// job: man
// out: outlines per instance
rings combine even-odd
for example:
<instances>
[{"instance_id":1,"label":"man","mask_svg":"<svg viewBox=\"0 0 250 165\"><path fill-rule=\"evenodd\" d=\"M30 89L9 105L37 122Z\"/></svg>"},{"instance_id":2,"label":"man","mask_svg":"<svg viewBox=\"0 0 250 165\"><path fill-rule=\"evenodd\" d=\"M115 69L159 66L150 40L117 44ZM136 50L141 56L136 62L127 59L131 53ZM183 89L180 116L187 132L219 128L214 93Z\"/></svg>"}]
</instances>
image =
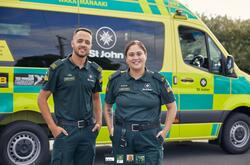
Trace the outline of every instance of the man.
<instances>
[{"instance_id":1,"label":"man","mask_svg":"<svg viewBox=\"0 0 250 165\"><path fill-rule=\"evenodd\" d=\"M99 93L102 89L101 82L101 67L95 63L87 60L88 55L92 45L92 33L89 29L83 28L79 28L74 31L71 43L73 50L72 54L66 58L55 62L50 66L48 73L45 77L45 83L38 97L38 104L41 111L42 115L45 120L55 139L53 149L51 164L54 165L72 165L70 164L78 165L82 164L91 165L94 163L95 153L95 141L102 124L101 106ZM53 119L48 104L48 99L51 94L53 95L56 123ZM94 116L96 120L92 120Z\"/></svg>"}]
</instances>

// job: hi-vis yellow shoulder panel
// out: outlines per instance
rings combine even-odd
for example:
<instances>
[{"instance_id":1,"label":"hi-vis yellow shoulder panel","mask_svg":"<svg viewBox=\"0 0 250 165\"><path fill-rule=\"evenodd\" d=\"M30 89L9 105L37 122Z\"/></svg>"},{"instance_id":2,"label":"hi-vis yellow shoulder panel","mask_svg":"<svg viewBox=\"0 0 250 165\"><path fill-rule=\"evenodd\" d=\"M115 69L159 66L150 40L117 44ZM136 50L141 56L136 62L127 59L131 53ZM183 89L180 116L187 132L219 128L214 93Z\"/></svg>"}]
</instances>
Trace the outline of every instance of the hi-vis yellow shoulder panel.
<instances>
[{"instance_id":1,"label":"hi-vis yellow shoulder panel","mask_svg":"<svg viewBox=\"0 0 250 165\"><path fill-rule=\"evenodd\" d=\"M0 61L4 61L13 62L14 60L14 59L10 51L6 42L7 41L1 40L0 41Z\"/></svg>"}]
</instances>

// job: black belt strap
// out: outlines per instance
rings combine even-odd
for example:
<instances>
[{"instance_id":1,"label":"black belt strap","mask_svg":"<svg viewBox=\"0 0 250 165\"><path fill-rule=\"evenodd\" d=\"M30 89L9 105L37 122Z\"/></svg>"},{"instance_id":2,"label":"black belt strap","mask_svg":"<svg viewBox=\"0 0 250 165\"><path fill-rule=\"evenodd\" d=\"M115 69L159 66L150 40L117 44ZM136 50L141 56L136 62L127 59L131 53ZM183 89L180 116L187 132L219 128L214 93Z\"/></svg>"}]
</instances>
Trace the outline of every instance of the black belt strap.
<instances>
[{"instance_id":1,"label":"black belt strap","mask_svg":"<svg viewBox=\"0 0 250 165\"><path fill-rule=\"evenodd\" d=\"M92 124L93 124L92 120L81 120L75 121L62 119L58 119L58 125L62 125L75 126L79 128L83 128L88 126Z\"/></svg>"},{"instance_id":2,"label":"black belt strap","mask_svg":"<svg viewBox=\"0 0 250 165\"><path fill-rule=\"evenodd\" d=\"M132 131L141 131L151 129L160 127L160 122L146 122L136 123L128 122L124 122L121 120L115 119L115 124L122 127Z\"/></svg>"}]
</instances>

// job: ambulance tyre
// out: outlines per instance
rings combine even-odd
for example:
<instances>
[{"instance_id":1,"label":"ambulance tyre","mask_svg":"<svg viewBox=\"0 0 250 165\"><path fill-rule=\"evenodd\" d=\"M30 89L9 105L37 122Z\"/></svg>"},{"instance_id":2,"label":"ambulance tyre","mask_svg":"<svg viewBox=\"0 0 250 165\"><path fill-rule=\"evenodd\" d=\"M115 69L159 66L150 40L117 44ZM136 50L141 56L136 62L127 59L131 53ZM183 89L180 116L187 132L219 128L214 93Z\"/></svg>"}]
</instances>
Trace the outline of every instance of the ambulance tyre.
<instances>
[{"instance_id":1,"label":"ambulance tyre","mask_svg":"<svg viewBox=\"0 0 250 165\"><path fill-rule=\"evenodd\" d=\"M222 131L221 144L222 149L226 152L232 154L240 154L246 152L250 147L250 118L248 115L241 113L235 113L227 119Z\"/></svg>"},{"instance_id":2,"label":"ambulance tyre","mask_svg":"<svg viewBox=\"0 0 250 165\"><path fill-rule=\"evenodd\" d=\"M0 159L2 164L3 162L3 165L12 165L19 164L17 165L38 164L46 164L46 163L49 159L49 143L48 138L44 130L38 125L32 122L28 121L17 121L8 125L1 131L0 142Z\"/></svg>"}]
</instances>

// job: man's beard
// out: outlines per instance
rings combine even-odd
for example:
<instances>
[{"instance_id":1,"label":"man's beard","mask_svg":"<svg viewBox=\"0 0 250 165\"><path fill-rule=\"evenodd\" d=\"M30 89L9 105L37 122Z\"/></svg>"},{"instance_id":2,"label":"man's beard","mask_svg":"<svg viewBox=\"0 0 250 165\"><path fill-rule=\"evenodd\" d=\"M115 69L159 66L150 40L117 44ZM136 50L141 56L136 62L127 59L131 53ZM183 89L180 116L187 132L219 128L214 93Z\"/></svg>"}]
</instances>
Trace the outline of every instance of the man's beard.
<instances>
[{"instance_id":1,"label":"man's beard","mask_svg":"<svg viewBox=\"0 0 250 165\"><path fill-rule=\"evenodd\" d=\"M74 51L75 55L76 55L81 58L84 58L88 56L89 52L88 52L83 55L80 54L76 51Z\"/></svg>"}]
</instances>

